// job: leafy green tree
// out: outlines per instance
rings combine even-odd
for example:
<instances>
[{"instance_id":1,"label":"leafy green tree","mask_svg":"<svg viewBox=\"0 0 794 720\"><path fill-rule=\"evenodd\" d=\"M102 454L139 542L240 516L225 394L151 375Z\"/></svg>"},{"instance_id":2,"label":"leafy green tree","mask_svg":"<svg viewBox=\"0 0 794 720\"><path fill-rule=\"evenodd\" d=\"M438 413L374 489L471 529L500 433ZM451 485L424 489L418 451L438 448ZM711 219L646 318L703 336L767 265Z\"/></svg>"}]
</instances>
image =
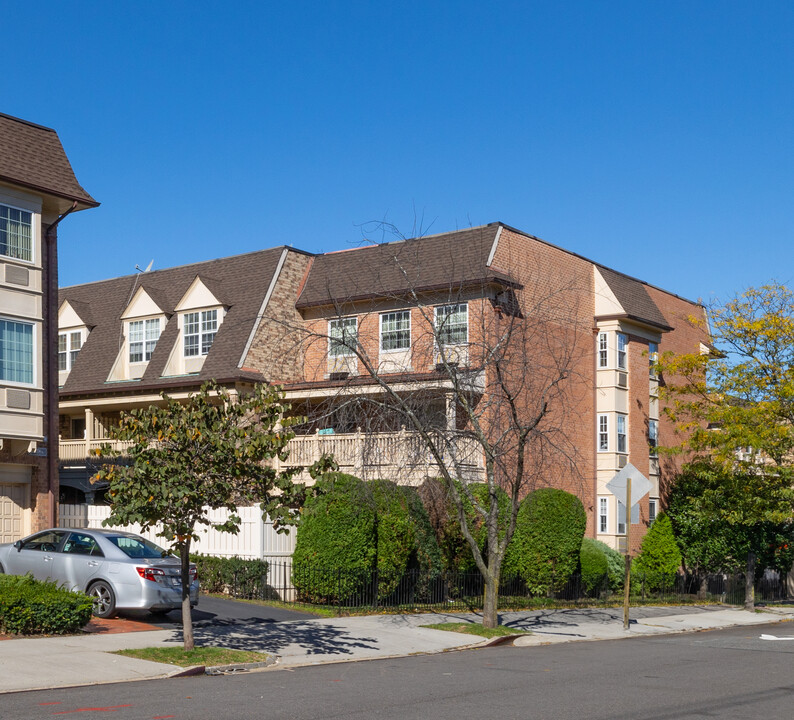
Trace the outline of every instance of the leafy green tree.
<instances>
[{"instance_id":1,"label":"leafy green tree","mask_svg":"<svg viewBox=\"0 0 794 720\"><path fill-rule=\"evenodd\" d=\"M684 466L671 491L668 510L687 570L704 579L707 574L736 571L746 567L746 588L752 589L755 576L755 558L759 559L763 567L774 568L784 574L788 572L792 563L794 525L789 517L778 516L769 510L787 497L790 491L791 476L787 472L769 476L756 472L754 468L728 468L711 461L697 461ZM750 608L753 602L746 597L746 603Z\"/></svg>"},{"instance_id":2,"label":"leafy green tree","mask_svg":"<svg viewBox=\"0 0 794 720\"><path fill-rule=\"evenodd\" d=\"M681 554L676 541L670 519L665 513L660 513L656 518L643 539L640 552L633 565L634 576L637 580L644 579L645 585L651 590L657 590L669 584L671 578L680 570L682 562Z\"/></svg>"},{"instance_id":3,"label":"leafy green tree","mask_svg":"<svg viewBox=\"0 0 794 720\"><path fill-rule=\"evenodd\" d=\"M719 533L701 533L697 528L709 528L711 523L726 523L732 533L747 534L744 546L753 545L749 536L762 534L765 525L784 523L794 515L794 310L794 293L782 284L772 283L758 288L752 288L710 309L713 349L709 352L680 355L664 354L657 365L661 374L660 391L666 406L665 412L676 424L682 440L675 450L694 453L699 460L722 469L718 474L697 471L703 484L702 492L691 494L686 514L681 515L680 527L690 526L689 535L713 538L692 551L706 566L712 563L708 556L724 552L715 547ZM738 554L746 556L746 608L754 607L753 583L757 550L749 549ZM734 549L736 544L725 536L724 541Z\"/></svg>"},{"instance_id":4,"label":"leafy green tree","mask_svg":"<svg viewBox=\"0 0 794 720\"><path fill-rule=\"evenodd\" d=\"M185 649L193 649L193 636L189 589L189 557L191 542L198 539L197 530L201 525L232 533L239 532L240 518L236 513L237 507L259 503L264 515L269 515L277 526L294 523L293 509L300 500L300 487L293 483L294 469L278 471L267 462L272 458L287 459L287 444L293 434L288 427L301 419L284 417L288 408L279 388L259 384L248 394L234 395L214 382L208 382L183 402L163 395L164 405L134 410L122 416L120 425L111 431L111 439L129 442L129 464L105 464L93 479L109 482L107 495L111 502L111 513L104 525L140 524L143 530L162 525L158 533L181 558L183 636ZM210 521L209 510L228 508L228 518L220 524ZM106 446L98 452L102 457L115 454Z\"/></svg>"}]
</instances>

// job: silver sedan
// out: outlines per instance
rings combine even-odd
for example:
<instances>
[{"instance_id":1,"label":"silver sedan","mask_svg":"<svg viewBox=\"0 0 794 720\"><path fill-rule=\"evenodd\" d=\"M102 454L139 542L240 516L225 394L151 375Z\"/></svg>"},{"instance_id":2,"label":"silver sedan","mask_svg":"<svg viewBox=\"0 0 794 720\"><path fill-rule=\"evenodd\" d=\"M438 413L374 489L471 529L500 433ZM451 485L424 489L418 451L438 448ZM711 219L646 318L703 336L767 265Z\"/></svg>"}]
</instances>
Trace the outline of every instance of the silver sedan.
<instances>
[{"instance_id":1,"label":"silver sedan","mask_svg":"<svg viewBox=\"0 0 794 720\"><path fill-rule=\"evenodd\" d=\"M110 617L118 610L144 610L155 613L165 613L181 606L180 560L150 541L131 533L105 529L76 529L56 528L40 532L13 543L0 544L0 573L23 575L27 573L40 580L52 580L70 589L86 592L94 599L94 614L103 618ZM190 565L190 598L192 607L197 604L199 587L195 565Z\"/></svg>"}]
</instances>

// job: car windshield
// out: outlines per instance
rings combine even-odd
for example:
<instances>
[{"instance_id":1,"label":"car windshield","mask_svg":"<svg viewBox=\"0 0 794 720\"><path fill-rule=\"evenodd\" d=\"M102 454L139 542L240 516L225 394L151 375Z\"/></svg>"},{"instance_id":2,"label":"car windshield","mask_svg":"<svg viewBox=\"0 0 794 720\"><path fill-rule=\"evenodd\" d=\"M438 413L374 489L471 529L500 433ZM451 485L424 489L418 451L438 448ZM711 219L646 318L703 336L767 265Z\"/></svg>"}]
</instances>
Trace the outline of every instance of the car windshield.
<instances>
[{"instance_id":1,"label":"car windshield","mask_svg":"<svg viewBox=\"0 0 794 720\"><path fill-rule=\"evenodd\" d=\"M107 540L114 544L127 555L132 558L163 558L169 555L168 551L161 548L154 543L146 539L126 536L107 536Z\"/></svg>"}]
</instances>

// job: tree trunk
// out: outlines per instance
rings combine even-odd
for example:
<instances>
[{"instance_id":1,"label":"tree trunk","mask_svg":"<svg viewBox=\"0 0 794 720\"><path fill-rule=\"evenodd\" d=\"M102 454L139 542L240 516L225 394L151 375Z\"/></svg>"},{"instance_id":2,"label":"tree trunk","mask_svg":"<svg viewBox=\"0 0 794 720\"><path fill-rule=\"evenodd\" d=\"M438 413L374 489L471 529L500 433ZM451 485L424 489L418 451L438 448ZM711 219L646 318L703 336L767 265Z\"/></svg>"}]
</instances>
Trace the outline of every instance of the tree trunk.
<instances>
[{"instance_id":1,"label":"tree trunk","mask_svg":"<svg viewBox=\"0 0 794 720\"><path fill-rule=\"evenodd\" d=\"M498 626L498 593L499 585L498 581L490 573L484 576L485 586L482 626L486 628L494 628Z\"/></svg>"},{"instance_id":2,"label":"tree trunk","mask_svg":"<svg viewBox=\"0 0 794 720\"><path fill-rule=\"evenodd\" d=\"M708 579L706 575L701 575L698 593L698 600L705 600L707 596L708 588Z\"/></svg>"},{"instance_id":3,"label":"tree trunk","mask_svg":"<svg viewBox=\"0 0 794 720\"><path fill-rule=\"evenodd\" d=\"M182 604L182 618L184 650L189 651L194 649L194 642L192 622L192 610L190 602L189 552L190 546L190 538L186 539L180 548L181 568Z\"/></svg>"},{"instance_id":4,"label":"tree trunk","mask_svg":"<svg viewBox=\"0 0 794 720\"><path fill-rule=\"evenodd\" d=\"M749 552L747 558L746 581L744 609L752 612L755 608L754 597L754 586L755 574L756 556L754 552Z\"/></svg>"}]
</instances>

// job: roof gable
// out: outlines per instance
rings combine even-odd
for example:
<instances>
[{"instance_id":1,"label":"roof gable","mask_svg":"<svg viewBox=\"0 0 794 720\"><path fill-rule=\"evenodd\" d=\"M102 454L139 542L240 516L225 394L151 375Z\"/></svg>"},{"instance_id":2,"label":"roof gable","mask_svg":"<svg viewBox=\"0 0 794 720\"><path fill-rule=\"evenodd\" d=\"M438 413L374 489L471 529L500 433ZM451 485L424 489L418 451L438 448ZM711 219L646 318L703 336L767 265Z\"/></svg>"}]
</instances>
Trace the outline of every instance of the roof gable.
<instances>
[{"instance_id":1,"label":"roof gable","mask_svg":"<svg viewBox=\"0 0 794 720\"><path fill-rule=\"evenodd\" d=\"M223 304L220 301L208 287L206 283L201 276L197 275L175 308L175 312L182 312L186 310L218 306Z\"/></svg>"},{"instance_id":2,"label":"roof gable","mask_svg":"<svg viewBox=\"0 0 794 720\"><path fill-rule=\"evenodd\" d=\"M120 317L125 320L142 317L163 315L164 309L154 300L144 287L137 287L131 300Z\"/></svg>"}]
</instances>

